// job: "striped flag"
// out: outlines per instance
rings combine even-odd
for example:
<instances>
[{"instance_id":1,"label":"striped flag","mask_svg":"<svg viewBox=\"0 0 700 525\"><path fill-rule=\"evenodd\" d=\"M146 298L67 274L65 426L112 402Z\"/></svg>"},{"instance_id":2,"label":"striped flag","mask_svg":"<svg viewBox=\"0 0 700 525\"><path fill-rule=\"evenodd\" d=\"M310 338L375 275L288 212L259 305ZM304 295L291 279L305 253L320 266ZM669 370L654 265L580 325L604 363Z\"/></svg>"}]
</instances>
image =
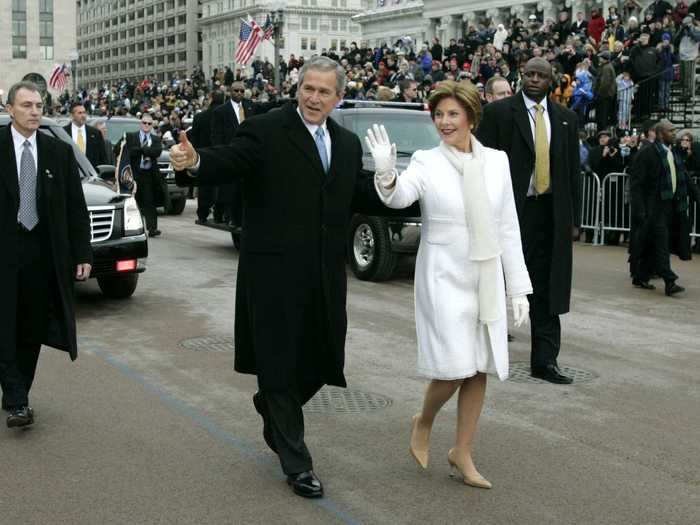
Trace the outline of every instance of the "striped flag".
<instances>
[{"instance_id":1,"label":"striped flag","mask_svg":"<svg viewBox=\"0 0 700 525\"><path fill-rule=\"evenodd\" d=\"M65 64L55 65L50 75L48 86L62 93L67 82L67 78L70 74L70 67Z\"/></svg>"},{"instance_id":2,"label":"striped flag","mask_svg":"<svg viewBox=\"0 0 700 525\"><path fill-rule=\"evenodd\" d=\"M265 23L262 28L264 33L263 38L265 40L270 40L274 33L274 25L273 25L270 17L268 13Z\"/></svg>"},{"instance_id":3,"label":"striped flag","mask_svg":"<svg viewBox=\"0 0 700 525\"><path fill-rule=\"evenodd\" d=\"M250 23L242 22L239 37L239 41L235 56L236 63L245 66L253 55L258 46L261 42L263 38L263 29L252 19Z\"/></svg>"}]
</instances>

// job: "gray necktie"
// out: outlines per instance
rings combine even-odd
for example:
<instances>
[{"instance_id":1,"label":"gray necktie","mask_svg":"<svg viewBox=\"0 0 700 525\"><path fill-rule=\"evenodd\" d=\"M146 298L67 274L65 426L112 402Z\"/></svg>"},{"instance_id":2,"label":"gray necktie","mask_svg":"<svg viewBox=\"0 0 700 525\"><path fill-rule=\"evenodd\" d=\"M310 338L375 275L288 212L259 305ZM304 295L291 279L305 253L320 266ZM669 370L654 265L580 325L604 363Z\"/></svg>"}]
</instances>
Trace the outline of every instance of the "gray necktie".
<instances>
[{"instance_id":1,"label":"gray necktie","mask_svg":"<svg viewBox=\"0 0 700 525\"><path fill-rule=\"evenodd\" d=\"M151 160L150 158L146 156L142 156L141 169L148 170L150 170L151 166ZM148 136L144 136L143 140L142 141L142 147L147 147L149 138Z\"/></svg>"},{"instance_id":2,"label":"gray necktie","mask_svg":"<svg viewBox=\"0 0 700 525\"><path fill-rule=\"evenodd\" d=\"M324 137L325 134L323 128L319 126L315 134L315 141L323 167L325 173L327 173L329 168L329 164L327 152Z\"/></svg>"},{"instance_id":3,"label":"gray necktie","mask_svg":"<svg viewBox=\"0 0 700 525\"><path fill-rule=\"evenodd\" d=\"M36 194L37 176L34 160L31 150L32 145L27 139L23 144L24 149L21 156L20 173L20 198L19 221L27 230L31 230L37 225L39 220L37 208L37 198Z\"/></svg>"}]
</instances>

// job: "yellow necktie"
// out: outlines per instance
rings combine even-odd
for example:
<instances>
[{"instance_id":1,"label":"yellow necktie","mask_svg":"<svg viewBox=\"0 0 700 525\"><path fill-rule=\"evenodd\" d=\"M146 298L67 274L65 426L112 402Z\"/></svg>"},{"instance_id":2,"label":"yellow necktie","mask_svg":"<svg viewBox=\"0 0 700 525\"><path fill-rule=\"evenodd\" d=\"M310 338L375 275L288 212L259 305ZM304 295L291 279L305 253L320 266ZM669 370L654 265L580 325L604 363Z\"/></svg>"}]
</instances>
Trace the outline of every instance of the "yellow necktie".
<instances>
[{"instance_id":1,"label":"yellow necktie","mask_svg":"<svg viewBox=\"0 0 700 525\"><path fill-rule=\"evenodd\" d=\"M239 124L243 122L245 119L245 113L242 104L239 104Z\"/></svg>"},{"instance_id":2,"label":"yellow necktie","mask_svg":"<svg viewBox=\"0 0 700 525\"><path fill-rule=\"evenodd\" d=\"M77 138L77 144L79 148L82 153L85 153L85 144L82 131L78 131Z\"/></svg>"},{"instance_id":3,"label":"yellow necktie","mask_svg":"<svg viewBox=\"0 0 700 525\"><path fill-rule=\"evenodd\" d=\"M543 194L550 188L550 169L549 146L546 125L544 117L544 107L537 103L535 107L537 111L535 126L535 151L536 155L535 170L535 189L538 194Z\"/></svg>"},{"instance_id":4,"label":"yellow necktie","mask_svg":"<svg viewBox=\"0 0 700 525\"><path fill-rule=\"evenodd\" d=\"M673 195L676 192L677 178L675 162L672 151L669 149L667 152L667 159L669 164L671 175L672 189Z\"/></svg>"}]
</instances>

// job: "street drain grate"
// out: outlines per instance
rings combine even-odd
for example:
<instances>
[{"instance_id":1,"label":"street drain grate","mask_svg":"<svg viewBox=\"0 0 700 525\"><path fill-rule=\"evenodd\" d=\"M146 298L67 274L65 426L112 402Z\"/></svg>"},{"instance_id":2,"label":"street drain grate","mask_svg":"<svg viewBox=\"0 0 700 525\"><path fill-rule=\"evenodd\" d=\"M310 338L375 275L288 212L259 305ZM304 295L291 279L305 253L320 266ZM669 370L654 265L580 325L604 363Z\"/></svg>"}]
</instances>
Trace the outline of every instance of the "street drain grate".
<instances>
[{"instance_id":1,"label":"street drain grate","mask_svg":"<svg viewBox=\"0 0 700 525\"><path fill-rule=\"evenodd\" d=\"M202 336L181 341L180 345L183 349L197 351L233 352L234 346L233 340L231 337L219 336Z\"/></svg>"},{"instance_id":2,"label":"street drain grate","mask_svg":"<svg viewBox=\"0 0 700 525\"><path fill-rule=\"evenodd\" d=\"M376 410L386 408L392 404L392 400L384 396L360 391L327 386L321 390L305 405L304 411L314 413L327 413L331 412L342 413L355 413Z\"/></svg>"},{"instance_id":3,"label":"street drain grate","mask_svg":"<svg viewBox=\"0 0 700 525\"><path fill-rule=\"evenodd\" d=\"M510 364L509 381L519 383L531 383L544 384L549 382L531 376L530 362L514 362ZM573 384L589 383L596 379L597 375L591 371L564 366L560 366L561 372L565 375L573 378Z\"/></svg>"}]
</instances>

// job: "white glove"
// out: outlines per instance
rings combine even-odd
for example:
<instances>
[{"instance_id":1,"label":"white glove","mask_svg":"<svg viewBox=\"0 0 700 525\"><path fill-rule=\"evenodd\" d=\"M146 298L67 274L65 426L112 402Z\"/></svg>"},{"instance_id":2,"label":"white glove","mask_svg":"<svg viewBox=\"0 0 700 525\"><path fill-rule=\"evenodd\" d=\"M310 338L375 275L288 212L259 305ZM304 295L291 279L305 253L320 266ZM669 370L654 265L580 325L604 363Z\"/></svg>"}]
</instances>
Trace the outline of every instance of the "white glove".
<instances>
[{"instance_id":1,"label":"white glove","mask_svg":"<svg viewBox=\"0 0 700 525\"><path fill-rule=\"evenodd\" d=\"M390 144L390 140L386 131L383 125L374 124L372 128L368 129L365 139L366 144L373 158L375 166L375 174L381 186L386 187L390 187L395 177L396 155L396 144Z\"/></svg>"},{"instance_id":2,"label":"white glove","mask_svg":"<svg viewBox=\"0 0 700 525\"><path fill-rule=\"evenodd\" d=\"M529 311L529 303L526 296L512 297L512 303L514 322L514 327L519 327L528 319Z\"/></svg>"}]
</instances>

